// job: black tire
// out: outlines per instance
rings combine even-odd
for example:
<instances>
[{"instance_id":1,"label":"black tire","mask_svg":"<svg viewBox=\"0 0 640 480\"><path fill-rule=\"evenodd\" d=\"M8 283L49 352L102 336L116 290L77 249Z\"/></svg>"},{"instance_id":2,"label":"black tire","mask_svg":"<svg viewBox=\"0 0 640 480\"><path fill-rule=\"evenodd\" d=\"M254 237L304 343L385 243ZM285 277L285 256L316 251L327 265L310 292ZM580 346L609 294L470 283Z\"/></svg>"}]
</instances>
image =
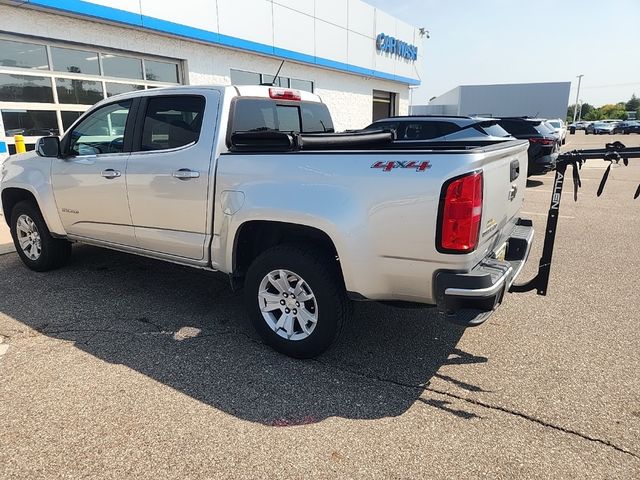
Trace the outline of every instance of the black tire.
<instances>
[{"instance_id":1,"label":"black tire","mask_svg":"<svg viewBox=\"0 0 640 480\"><path fill-rule=\"evenodd\" d=\"M21 201L14 206L11 215L10 225L11 233L16 250L22 261L29 269L40 272L48 271L59 268L66 264L69 260L71 255L71 243L65 240L53 238L37 206L31 201ZM17 228L18 220L24 214L33 221L40 237L41 250L38 258L34 259L30 258L20 245Z\"/></svg>"},{"instance_id":2,"label":"black tire","mask_svg":"<svg viewBox=\"0 0 640 480\"><path fill-rule=\"evenodd\" d=\"M308 248L295 244L284 244L272 248L264 252L255 259L247 271L244 288L245 304L251 322L262 340L277 351L293 358L310 358L318 356L330 347L339 336L351 313L351 307L337 263L330 254ZM305 339L293 340L278 335L270 326L262 315L258 297L261 282L269 273L279 269L288 270L303 279L311 290L317 303L317 324Z\"/></svg>"}]
</instances>

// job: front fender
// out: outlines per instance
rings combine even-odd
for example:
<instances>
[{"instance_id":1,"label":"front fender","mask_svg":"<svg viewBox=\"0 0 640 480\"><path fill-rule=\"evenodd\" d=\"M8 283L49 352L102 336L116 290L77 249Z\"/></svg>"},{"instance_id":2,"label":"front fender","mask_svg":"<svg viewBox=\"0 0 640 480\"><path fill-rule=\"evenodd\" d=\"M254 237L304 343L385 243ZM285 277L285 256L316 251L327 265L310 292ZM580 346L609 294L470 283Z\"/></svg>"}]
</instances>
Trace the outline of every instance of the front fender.
<instances>
[{"instance_id":1,"label":"front fender","mask_svg":"<svg viewBox=\"0 0 640 480\"><path fill-rule=\"evenodd\" d=\"M51 159L38 156L34 151L12 156L2 163L0 170L0 190L3 194L7 189L18 189L27 191L34 197L50 231L56 235L65 236L66 232L62 224L59 216L51 182Z\"/></svg>"}]
</instances>

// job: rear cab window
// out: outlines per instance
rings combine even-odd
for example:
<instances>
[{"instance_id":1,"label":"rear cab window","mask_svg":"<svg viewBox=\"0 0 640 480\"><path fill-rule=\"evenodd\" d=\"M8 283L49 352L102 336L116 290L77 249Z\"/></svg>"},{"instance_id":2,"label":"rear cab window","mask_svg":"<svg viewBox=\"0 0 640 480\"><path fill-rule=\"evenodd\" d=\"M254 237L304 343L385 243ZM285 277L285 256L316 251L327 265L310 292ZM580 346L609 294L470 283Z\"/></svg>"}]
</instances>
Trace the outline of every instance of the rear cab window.
<instances>
[{"instance_id":1,"label":"rear cab window","mask_svg":"<svg viewBox=\"0 0 640 480\"><path fill-rule=\"evenodd\" d=\"M273 131L301 133L334 133L334 126L329 111L325 104L316 102L284 101L263 98L237 97L233 102L231 110L229 137L234 133L247 132Z\"/></svg>"}]
</instances>

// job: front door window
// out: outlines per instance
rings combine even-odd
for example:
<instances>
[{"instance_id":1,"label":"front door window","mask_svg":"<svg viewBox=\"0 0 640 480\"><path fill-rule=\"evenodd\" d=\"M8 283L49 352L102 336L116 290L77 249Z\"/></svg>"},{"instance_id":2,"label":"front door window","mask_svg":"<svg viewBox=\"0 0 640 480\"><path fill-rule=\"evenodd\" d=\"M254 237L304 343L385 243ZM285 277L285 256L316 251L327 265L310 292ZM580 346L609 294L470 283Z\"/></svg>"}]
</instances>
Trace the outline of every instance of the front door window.
<instances>
[{"instance_id":1,"label":"front door window","mask_svg":"<svg viewBox=\"0 0 640 480\"><path fill-rule=\"evenodd\" d=\"M92 113L77 125L70 134L70 139L68 151L71 155L92 155L116 153L122 153L124 148L125 128L131 105L131 100L125 100L102 107Z\"/></svg>"}]
</instances>

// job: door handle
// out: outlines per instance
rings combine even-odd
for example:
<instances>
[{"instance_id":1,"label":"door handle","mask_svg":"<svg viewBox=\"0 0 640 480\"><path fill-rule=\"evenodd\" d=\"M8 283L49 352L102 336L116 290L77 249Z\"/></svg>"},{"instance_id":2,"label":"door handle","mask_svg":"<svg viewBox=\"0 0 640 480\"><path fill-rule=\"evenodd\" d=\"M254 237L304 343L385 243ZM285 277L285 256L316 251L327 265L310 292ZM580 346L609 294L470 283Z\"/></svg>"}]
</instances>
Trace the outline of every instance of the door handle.
<instances>
[{"instance_id":1,"label":"door handle","mask_svg":"<svg viewBox=\"0 0 640 480\"><path fill-rule=\"evenodd\" d=\"M181 180L187 180L200 177L200 172L191 170L186 168L184 168L173 172L172 175L174 177Z\"/></svg>"},{"instance_id":2,"label":"door handle","mask_svg":"<svg viewBox=\"0 0 640 480\"><path fill-rule=\"evenodd\" d=\"M111 169L106 169L101 172L101 176L107 179L112 179L117 178L121 176L121 172L117 170Z\"/></svg>"}]
</instances>

